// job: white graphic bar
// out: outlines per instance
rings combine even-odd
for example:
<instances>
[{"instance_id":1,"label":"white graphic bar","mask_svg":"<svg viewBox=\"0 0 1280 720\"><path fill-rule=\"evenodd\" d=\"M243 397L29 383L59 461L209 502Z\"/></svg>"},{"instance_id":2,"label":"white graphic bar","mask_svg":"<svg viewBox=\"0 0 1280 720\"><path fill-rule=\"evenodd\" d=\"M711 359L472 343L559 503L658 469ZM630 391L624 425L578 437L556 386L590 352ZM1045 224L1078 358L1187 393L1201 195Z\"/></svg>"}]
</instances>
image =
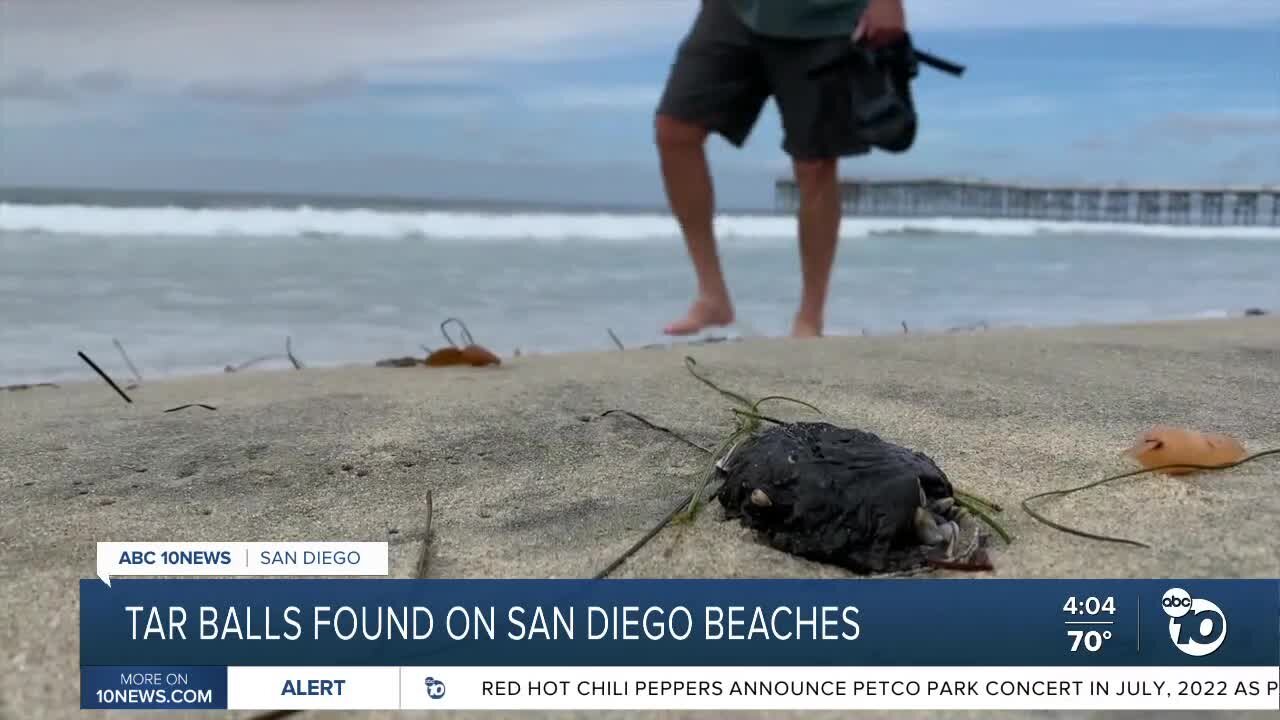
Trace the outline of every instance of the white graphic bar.
<instances>
[{"instance_id":1,"label":"white graphic bar","mask_svg":"<svg viewBox=\"0 0 1280 720\"><path fill-rule=\"evenodd\" d=\"M111 577L130 576L384 576L388 574L388 544L384 542L98 542L97 547L97 576L110 587Z\"/></svg>"},{"instance_id":2,"label":"white graphic bar","mask_svg":"<svg viewBox=\"0 0 1280 720\"><path fill-rule=\"evenodd\" d=\"M229 667L227 677L227 710L271 710L282 709L315 710L343 709L354 710L400 709L400 669L395 667Z\"/></svg>"},{"instance_id":3,"label":"white graphic bar","mask_svg":"<svg viewBox=\"0 0 1280 720\"><path fill-rule=\"evenodd\" d=\"M1276 710L1280 705L1280 667L751 667L548 667L436 667L228 667L228 709L281 709L598 710L931 710L935 709L1018 710Z\"/></svg>"},{"instance_id":4,"label":"white graphic bar","mask_svg":"<svg viewBox=\"0 0 1280 720\"><path fill-rule=\"evenodd\" d=\"M529 668L429 667L402 669L401 709L536 710L707 710L1006 709L1051 710L1104 709L1276 709L1280 699L1276 667L1206 667L1202 668L1070 667L795 667Z\"/></svg>"}]
</instances>

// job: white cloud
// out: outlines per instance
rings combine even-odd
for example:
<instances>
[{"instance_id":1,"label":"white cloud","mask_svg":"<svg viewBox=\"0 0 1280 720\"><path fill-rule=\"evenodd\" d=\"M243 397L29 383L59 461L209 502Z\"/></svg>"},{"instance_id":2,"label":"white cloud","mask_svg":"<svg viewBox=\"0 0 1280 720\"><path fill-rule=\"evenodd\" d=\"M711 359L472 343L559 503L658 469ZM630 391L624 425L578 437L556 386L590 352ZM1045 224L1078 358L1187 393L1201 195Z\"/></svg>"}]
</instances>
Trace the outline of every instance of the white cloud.
<instances>
[{"instance_id":1,"label":"white cloud","mask_svg":"<svg viewBox=\"0 0 1280 720\"><path fill-rule=\"evenodd\" d=\"M252 93L296 83L317 86L347 77L436 78L467 73L466 66L494 60L534 61L549 58L589 58L636 47L673 47L686 30L699 0L380 0L374 4L343 0L2 0L0 83L37 70L60 84L104 72L151 89L220 88L229 93ZM933 33L964 29L1143 23L1242 27L1280 20L1280 3L1275 0L1080 0L1073 2L1010 0L906 0L913 29Z\"/></svg>"},{"instance_id":2,"label":"white cloud","mask_svg":"<svg viewBox=\"0 0 1280 720\"><path fill-rule=\"evenodd\" d=\"M656 85L618 85L614 86L567 86L531 94L525 98L525 103L533 109L572 110L619 110L650 109L656 106L663 88Z\"/></svg>"},{"instance_id":3,"label":"white cloud","mask_svg":"<svg viewBox=\"0 0 1280 720\"><path fill-rule=\"evenodd\" d=\"M24 98L4 99L0 106L0 129L61 127L85 123L123 125L134 116L123 109L116 106L107 107L100 104L53 104L39 100Z\"/></svg>"},{"instance_id":4,"label":"white cloud","mask_svg":"<svg viewBox=\"0 0 1280 720\"><path fill-rule=\"evenodd\" d=\"M1167 142L1173 141L1197 147L1218 140L1237 144L1267 140L1280 135L1280 105L1273 107L1231 108L1207 112L1171 112L1162 114L1126 132L1096 132L1076 139L1072 144L1075 149L1098 153L1158 149L1162 152L1168 152Z\"/></svg>"},{"instance_id":5,"label":"white cloud","mask_svg":"<svg viewBox=\"0 0 1280 720\"><path fill-rule=\"evenodd\" d=\"M967 0L963 2L936 0L905 0L910 24L918 29L936 32L949 30L1117 25L1131 24L1212 27L1253 27L1262 23L1280 21L1280 3L1275 0L1076 0L1072 2L1041 0Z\"/></svg>"},{"instance_id":6,"label":"white cloud","mask_svg":"<svg viewBox=\"0 0 1280 720\"><path fill-rule=\"evenodd\" d=\"M474 95L433 92L418 95L408 98L393 98L381 97L361 99L359 103L333 103L320 108L324 112L357 117L375 115L446 116L476 116L499 111L504 100L498 95Z\"/></svg>"},{"instance_id":7,"label":"white cloud","mask_svg":"<svg viewBox=\"0 0 1280 720\"><path fill-rule=\"evenodd\" d=\"M1252 135L1275 137L1280 134L1280 104L1273 108L1255 109L1233 109L1216 112L1180 112L1168 114L1152 124L1150 130L1193 141L1204 141L1220 137L1235 138Z\"/></svg>"},{"instance_id":8,"label":"white cloud","mask_svg":"<svg viewBox=\"0 0 1280 720\"><path fill-rule=\"evenodd\" d=\"M4 49L0 77L30 73L37 68L55 81L109 70L144 86L172 89L215 86L244 92L295 83L316 85L376 71L418 77L435 73L433 66L507 60L531 60L598 55L650 37L662 38L686 24L693 9L689 1L655 2L634 3L617 0L381 0L375 4L332 0L3 0L0 46Z\"/></svg>"}]
</instances>

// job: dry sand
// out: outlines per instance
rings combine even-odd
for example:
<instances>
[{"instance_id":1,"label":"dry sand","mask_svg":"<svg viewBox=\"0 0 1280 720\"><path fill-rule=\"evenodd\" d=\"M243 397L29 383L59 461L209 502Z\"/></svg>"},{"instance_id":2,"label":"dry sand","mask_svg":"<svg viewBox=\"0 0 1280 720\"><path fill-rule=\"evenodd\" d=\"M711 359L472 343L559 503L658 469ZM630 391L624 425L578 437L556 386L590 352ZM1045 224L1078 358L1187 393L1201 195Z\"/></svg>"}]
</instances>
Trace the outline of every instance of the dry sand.
<instances>
[{"instance_id":1,"label":"dry sand","mask_svg":"<svg viewBox=\"0 0 1280 720\"><path fill-rule=\"evenodd\" d=\"M94 575L95 542L107 540L390 540L392 574L408 576L419 551L425 491L434 493L433 577L585 577L629 545L691 487L705 457L624 417L598 418L608 408L630 409L712 446L733 424L724 401L685 372L686 353L724 385L758 395L782 393L819 403L834 422L864 428L932 455L957 484L1002 503L1016 544L993 551L997 577L1277 577L1280 461L1264 460L1220 474L1180 479L1146 477L1045 506L1058 519L1093 531L1142 539L1153 549L1109 545L1065 535L1037 524L1017 507L1024 496L1130 468L1118 454L1145 426L1166 422L1234 434L1254 450L1280 446L1280 319L1270 317L1140 326L805 341L761 340L684 348L515 358L496 369L348 369L254 372L145 383L128 406L100 381L0 393L0 656L0 712L6 719L78 716L77 580ZM692 527L664 532L615 576L841 577L843 572L765 549L713 507ZM195 401L218 407L165 414L162 409Z\"/></svg>"}]
</instances>

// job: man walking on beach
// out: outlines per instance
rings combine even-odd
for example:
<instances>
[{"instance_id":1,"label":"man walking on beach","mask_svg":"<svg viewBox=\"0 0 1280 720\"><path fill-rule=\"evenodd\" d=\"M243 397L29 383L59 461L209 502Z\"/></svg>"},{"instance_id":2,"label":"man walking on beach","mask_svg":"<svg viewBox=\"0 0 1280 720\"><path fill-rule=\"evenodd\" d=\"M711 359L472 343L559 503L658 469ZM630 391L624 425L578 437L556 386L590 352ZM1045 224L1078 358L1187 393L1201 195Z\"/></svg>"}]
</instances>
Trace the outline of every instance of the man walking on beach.
<instances>
[{"instance_id":1,"label":"man walking on beach","mask_svg":"<svg viewBox=\"0 0 1280 720\"><path fill-rule=\"evenodd\" d=\"M774 97L782 119L785 152L791 156L800 199L798 221L803 292L792 326L793 337L819 337L822 333L826 299L842 213L837 169L838 157L863 154L870 149L855 136L847 87L831 76L811 77L808 70L853 39L874 46L890 43L905 34L903 0L702 0L697 18L679 48L656 115L656 138L668 202L681 228L697 279L697 295L687 314L664 329L668 335L687 335L734 322L734 311L720 263L713 230L714 190L705 152L706 138L714 131L739 148L744 143L769 96Z\"/></svg>"}]
</instances>

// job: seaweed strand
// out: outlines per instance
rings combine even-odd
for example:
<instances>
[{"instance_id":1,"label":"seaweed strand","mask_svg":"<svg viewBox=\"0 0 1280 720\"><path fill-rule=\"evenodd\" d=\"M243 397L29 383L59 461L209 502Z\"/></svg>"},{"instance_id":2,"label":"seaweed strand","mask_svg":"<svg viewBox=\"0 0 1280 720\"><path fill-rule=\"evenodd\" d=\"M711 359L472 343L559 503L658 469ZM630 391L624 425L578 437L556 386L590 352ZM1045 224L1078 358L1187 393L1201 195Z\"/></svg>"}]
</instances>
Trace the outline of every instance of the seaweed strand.
<instances>
[{"instance_id":1,"label":"seaweed strand","mask_svg":"<svg viewBox=\"0 0 1280 720\"><path fill-rule=\"evenodd\" d=\"M744 437L750 434L753 430L745 426L740 427L721 443L713 454L713 461L704 471L700 482L687 505L686 511L680 514L676 520L683 522L689 522L696 519L705 502L704 498L708 493L708 488L716 477L719 465L737 446Z\"/></svg>"},{"instance_id":2,"label":"seaweed strand","mask_svg":"<svg viewBox=\"0 0 1280 720\"><path fill-rule=\"evenodd\" d=\"M124 361L132 373L136 381L140 385L142 382L142 377L134 364L130 358L121 342L117 339L113 337L113 343Z\"/></svg>"},{"instance_id":3,"label":"seaweed strand","mask_svg":"<svg viewBox=\"0 0 1280 720\"><path fill-rule=\"evenodd\" d=\"M1151 546L1139 541L1116 537L1096 534L1066 526L1051 520L1030 507L1033 500L1048 497L1061 497L1117 481L1176 468L1215 471L1230 469L1269 456L1280 455L1280 447L1270 450L1258 452L1234 462L1218 465L1201 465L1181 463L1142 469L1110 476L1082 485L1070 488L1043 492L1025 498L1021 504L1024 511L1034 519L1050 527L1076 536L1108 542L1131 545L1146 548Z\"/></svg>"},{"instance_id":4,"label":"seaweed strand","mask_svg":"<svg viewBox=\"0 0 1280 720\"><path fill-rule=\"evenodd\" d=\"M425 497L425 518L422 545L416 568L415 577L419 579L425 579L429 571L433 509L433 500L431 491L427 489Z\"/></svg>"},{"instance_id":5,"label":"seaweed strand","mask_svg":"<svg viewBox=\"0 0 1280 720\"><path fill-rule=\"evenodd\" d=\"M771 395L760 399L752 404L752 410L758 412L760 406L766 402L777 401L785 401L805 407L821 415L826 413L822 410L811 404L802 400L780 395Z\"/></svg>"},{"instance_id":6,"label":"seaweed strand","mask_svg":"<svg viewBox=\"0 0 1280 720\"><path fill-rule=\"evenodd\" d=\"M727 397L744 406L745 408L754 410L754 403L746 397L740 394L722 388L709 379L701 375L694 369L697 364L693 357L685 356L685 365L691 375L723 396Z\"/></svg>"},{"instance_id":7,"label":"seaweed strand","mask_svg":"<svg viewBox=\"0 0 1280 720\"><path fill-rule=\"evenodd\" d=\"M671 429L663 426L658 425L638 414L622 409L613 409L600 414L602 418L616 413L625 415L643 424L652 429L672 436L688 445L705 453L713 452Z\"/></svg>"},{"instance_id":8,"label":"seaweed strand","mask_svg":"<svg viewBox=\"0 0 1280 720\"><path fill-rule=\"evenodd\" d=\"M459 326L461 332L461 336L467 346L475 344L473 339L469 330L463 321L455 317L450 317L443 321L440 326L441 333L450 344L455 347L459 347L449 334L447 328L451 323Z\"/></svg>"},{"instance_id":9,"label":"seaweed strand","mask_svg":"<svg viewBox=\"0 0 1280 720\"><path fill-rule=\"evenodd\" d=\"M980 496L958 489L954 489L954 493L958 498L962 498L973 504L979 505L991 512L1003 512L1003 507Z\"/></svg>"},{"instance_id":10,"label":"seaweed strand","mask_svg":"<svg viewBox=\"0 0 1280 720\"><path fill-rule=\"evenodd\" d=\"M301 370L303 367L302 363L294 356L292 348L291 339L292 338L287 336L285 345L287 357L296 370Z\"/></svg>"},{"instance_id":11,"label":"seaweed strand","mask_svg":"<svg viewBox=\"0 0 1280 720\"><path fill-rule=\"evenodd\" d=\"M132 404L133 400L117 385L113 379L82 351L78 351L78 356L86 363L112 388L128 403Z\"/></svg>"},{"instance_id":12,"label":"seaweed strand","mask_svg":"<svg viewBox=\"0 0 1280 720\"><path fill-rule=\"evenodd\" d=\"M990 509L978 503L974 503L970 498L959 493L954 493L956 503L975 516L985 524L992 528L1004 541L1007 545L1012 543L1012 538L1003 526L989 514Z\"/></svg>"},{"instance_id":13,"label":"seaweed strand","mask_svg":"<svg viewBox=\"0 0 1280 720\"><path fill-rule=\"evenodd\" d=\"M641 538L604 568L593 576L595 580L604 579L633 556L674 520L684 509L694 501L696 493L691 493L679 501L672 509Z\"/></svg>"},{"instance_id":14,"label":"seaweed strand","mask_svg":"<svg viewBox=\"0 0 1280 720\"><path fill-rule=\"evenodd\" d=\"M225 372L234 372L246 369L256 364L271 360L279 359L282 356L276 355L264 355L249 360L235 366L226 365Z\"/></svg>"},{"instance_id":15,"label":"seaweed strand","mask_svg":"<svg viewBox=\"0 0 1280 720\"><path fill-rule=\"evenodd\" d=\"M625 347L621 341L611 328L607 328L607 331L610 337L620 351L624 351Z\"/></svg>"},{"instance_id":16,"label":"seaweed strand","mask_svg":"<svg viewBox=\"0 0 1280 720\"><path fill-rule=\"evenodd\" d=\"M764 421L779 425L786 425L786 422L778 419L752 412L745 411L734 408L731 410L735 415L757 421Z\"/></svg>"},{"instance_id":17,"label":"seaweed strand","mask_svg":"<svg viewBox=\"0 0 1280 720\"><path fill-rule=\"evenodd\" d=\"M638 552L688 508L696 503L700 491L704 491L706 484L705 479L699 490L691 492L680 499L663 518L653 525L640 539L592 577L597 580L605 578ZM617 409L604 412L601 417L616 413L625 415L651 428L672 436L708 455L713 452L669 429L658 425L633 412Z\"/></svg>"}]
</instances>

